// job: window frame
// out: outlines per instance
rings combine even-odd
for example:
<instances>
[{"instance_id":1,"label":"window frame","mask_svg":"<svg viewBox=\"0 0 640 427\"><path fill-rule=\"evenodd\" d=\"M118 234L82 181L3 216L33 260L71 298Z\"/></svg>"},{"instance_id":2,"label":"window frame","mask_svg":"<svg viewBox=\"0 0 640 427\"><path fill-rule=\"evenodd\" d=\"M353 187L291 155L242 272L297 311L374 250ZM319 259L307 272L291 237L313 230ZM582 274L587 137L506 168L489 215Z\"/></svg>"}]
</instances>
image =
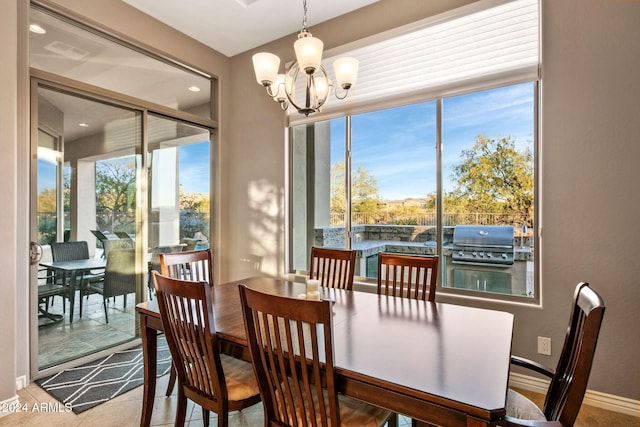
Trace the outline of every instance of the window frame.
<instances>
[{"instance_id":1,"label":"window frame","mask_svg":"<svg viewBox=\"0 0 640 427\"><path fill-rule=\"evenodd\" d=\"M541 300L540 269L540 241L539 237L540 223L539 195L540 191L540 169L539 117L540 79L528 80L533 86L533 139L532 143L533 165L533 201L534 205L533 226L533 245L535 249L533 263L533 280L534 296L530 297L447 287L442 287L444 269L439 267L437 290L439 294L457 298L472 299L529 305L539 305ZM442 154L443 148L442 131L443 124L442 101L451 96L440 96L434 99L424 100L423 102L436 101L436 177L437 181L436 204L437 226L436 253L442 257L443 251L443 228L442 219L443 215L442 200L443 193L442 170ZM288 193L286 199L288 204L287 211L287 223L285 228L287 232L286 263L285 267L286 273L299 277L305 276L309 271L293 268L293 235L292 231L293 219L292 199L293 195L293 171L294 161L292 154L294 141L294 127L301 125L297 123L287 126L287 137ZM321 117L301 124L305 125L341 118L345 118L345 176L351 176L351 114L329 118ZM351 212L351 182L348 178L345 191L346 209L345 216L345 249L351 249L352 235ZM375 280L361 276L356 272L353 288L375 292ZM488 90L525 83L517 80L506 84L500 83L481 88L473 87L455 94L456 96L482 92ZM383 110L385 108L376 108L367 112ZM416 104L414 102L408 102L404 105Z\"/></svg>"}]
</instances>

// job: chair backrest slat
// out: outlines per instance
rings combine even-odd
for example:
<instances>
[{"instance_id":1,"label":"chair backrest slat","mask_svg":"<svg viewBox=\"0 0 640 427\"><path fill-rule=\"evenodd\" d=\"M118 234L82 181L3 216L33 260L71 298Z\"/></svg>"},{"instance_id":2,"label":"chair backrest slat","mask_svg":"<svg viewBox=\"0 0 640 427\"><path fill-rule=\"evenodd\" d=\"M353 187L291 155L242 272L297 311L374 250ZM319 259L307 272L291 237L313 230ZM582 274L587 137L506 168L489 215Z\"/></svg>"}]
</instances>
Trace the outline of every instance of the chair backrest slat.
<instances>
[{"instance_id":1,"label":"chair backrest slat","mask_svg":"<svg viewBox=\"0 0 640 427\"><path fill-rule=\"evenodd\" d=\"M416 256L396 254L380 253L378 256L378 278L377 291L380 295L404 297L434 302L436 289L438 261L438 256Z\"/></svg>"},{"instance_id":2,"label":"chair backrest slat","mask_svg":"<svg viewBox=\"0 0 640 427\"><path fill-rule=\"evenodd\" d=\"M303 426L330 425L340 425L337 393L334 378L333 346L331 306L329 301L300 300L268 294L239 285L248 343L262 397L267 420L272 425Z\"/></svg>"},{"instance_id":3,"label":"chair backrest slat","mask_svg":"<svg viewBox=\"0 0 640 427\"><path fill-rule=\"evenodd\" d=\"M160 268L161 274L167 276L184 280L196 282L206 282L213 286L213 276L212 253L210 249L186 252L163 253L159 254Z\"/></svg>"},{"instance_id":4,"label":"chair backrest slat","mask_svg":"<svg viewBox=\"0 0 640 427\"><path fill-rule=\"evenodd\" d=\"M356 250L333 249L318 247L312 247L309 268L309 278L321 280L319 285L334 288L352 290L353 284L356 260Z\"/></svg>"}]
</instances>

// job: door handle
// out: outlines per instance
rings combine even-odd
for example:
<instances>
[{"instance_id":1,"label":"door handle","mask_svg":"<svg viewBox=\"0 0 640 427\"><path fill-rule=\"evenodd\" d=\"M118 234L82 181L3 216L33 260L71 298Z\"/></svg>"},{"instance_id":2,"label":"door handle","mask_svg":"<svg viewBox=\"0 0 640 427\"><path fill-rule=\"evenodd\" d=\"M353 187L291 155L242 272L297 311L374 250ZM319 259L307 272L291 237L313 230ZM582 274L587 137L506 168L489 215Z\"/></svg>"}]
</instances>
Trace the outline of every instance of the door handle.
<instances>
[{"instance_id":1,"label":"door handle","mask_svg":"<svg viewBox=\"0 0 640 427\"><path fill-rule=\"evenodd\" d=\"M43 254L43 250L41 245L35 242L31 241L30 243L30 247L29 254L30 264L33 265L38 264L42 258Z\"/></svg>"}]
</instances>

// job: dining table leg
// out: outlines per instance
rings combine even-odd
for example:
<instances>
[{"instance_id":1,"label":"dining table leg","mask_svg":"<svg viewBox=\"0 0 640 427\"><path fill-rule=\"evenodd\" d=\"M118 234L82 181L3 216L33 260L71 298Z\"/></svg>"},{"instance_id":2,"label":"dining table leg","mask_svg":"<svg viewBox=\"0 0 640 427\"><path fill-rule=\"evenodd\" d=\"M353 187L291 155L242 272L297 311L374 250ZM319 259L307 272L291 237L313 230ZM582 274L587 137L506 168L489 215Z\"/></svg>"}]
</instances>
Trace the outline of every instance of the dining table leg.
<instances>
[{"instance_id":1,"label":"dining table leg","mask_svg":"<svg viewBox=\"0 0 640 427\"><path fill-rule=\"evenodd\" d=\"M144 427L150 426L151 418L155 396L157 368L157 340L158 330L148 325L148 317L141 314L140 319L141 338L142 344L143 360L145 360L143 373L144 377L142 411L140 425Z\"/></svg>"}]
</instances>

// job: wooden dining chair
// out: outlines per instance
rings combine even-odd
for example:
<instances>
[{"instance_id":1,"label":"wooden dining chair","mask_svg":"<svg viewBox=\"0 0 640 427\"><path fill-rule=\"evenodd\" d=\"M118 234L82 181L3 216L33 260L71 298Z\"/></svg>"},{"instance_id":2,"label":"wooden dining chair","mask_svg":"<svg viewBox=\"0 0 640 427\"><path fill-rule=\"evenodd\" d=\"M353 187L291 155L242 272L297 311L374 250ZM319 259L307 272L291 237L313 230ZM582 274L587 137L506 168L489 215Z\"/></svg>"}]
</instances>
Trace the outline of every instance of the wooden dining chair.
<instances>
[{"instance_id":1,"label":"wooden dining chair","mask_svg":"<svg viewBox=\"0 0 640 427\"><path fill-rule=\"evenodd\" d=\"M581 282L577 285L574 295L574 302L564 343L556 369L552 370L537 363L520 357L512 356L511 360L512 364L526 368L550 378L550 383L542 410L527 398L509 388L507 395L507 426L572 426L577 418L586 390L601 325L605 309L604 303L600 295L590 288L588 283Z\"/></svg>"},{"instance_id":2,"label":"wooden dining chair","mask_svg":"<svg viewBox=\"0 0 640 427\"><path fill-rule=\"evenodd\" d=\"M199 282L206 282L213 286L213 268L212 253L210 249L196 251L163 253L159 254L159 263L160 273L165 276L185 280ZM170 396L173 391L177 377L176 376L176 371L172 366L166 391L166 396Z\"/></svg>"},{"instance_id":3,"label":"wooden dining chair","mask_svg":"<svg viewBox=\"0 0 640 427\"><path fill-rule=\"evenodd\" d=\"M213 274L212 253L210 249L184 252L163 253L159 254L159 261L161 274L175 278L191 281L203 281L213 285Z\"/></svg>"},{"instance_id":4,"label":"wooden dining chair","mask_svg":"<svg viewBox=\"0 0 640 427\"><path fill-rule=\"evenodd\" d=\"M337 393L335 384L331 302L294 299L261 292L240 284L240 294L248 344L262 398L265 417L265 426L382 426L390 417L390 412Z\"/></svg>"},{"instance_id":5,"label":"wooden dining chair","mask_svg":"<svg viewBox=\"0 0 640 427\"><path fill-rule=\"evenodd\" d=\"M193 282L164 276L152 271L163 328L178 377L178 399L175 426L183 426L185 421L187 401L189 399L203 408L203 417L205 426L209 426L209 410L218 414L218 426L228 426L228 413L254 405L260 401L260 395L255 375L251 364L221 353L216 333L212 289L208 282Z\"/></svg>"},{"instance_id":6,"label":"wooden dining chair","mask_svg":"<svg viewBox=\"0 0 640 427\"><path fill-rule=\"evenodd\" d=\"M356 250L331 249L320 247L312 247L309 268L309 278L314 279L320 279L320 286L343 289L352 290L353 286L355 265L356 263Z\"/></svg>"},{"instance_id":7,"label":"wooden dining chair","mask_svg":"<svg viewBox=\"0 0 640 427\"><path fill-rule=\"evenodd\" d=\"M185 245L179 244L175 244L173 245L167 245L157 246L150 249L150 260L148 264L148 284L149 300L153 299L154 286L151 273L152 271L156 271L160 272L160 256L161 254L182 252Z\"/></svg>"},{"instance_id":8,"label":"wooden dining chair","mask_svg":"<svg viewBox=\"0 0 640 427\"><path fill-rule=\"evenodd\" d=\"M395 296L423 300L431 302L435 301L438 262L438 256L415 256L398 254L378 253L378 260L377 291L378 295Z\"/></svg>"}]
</instances>

